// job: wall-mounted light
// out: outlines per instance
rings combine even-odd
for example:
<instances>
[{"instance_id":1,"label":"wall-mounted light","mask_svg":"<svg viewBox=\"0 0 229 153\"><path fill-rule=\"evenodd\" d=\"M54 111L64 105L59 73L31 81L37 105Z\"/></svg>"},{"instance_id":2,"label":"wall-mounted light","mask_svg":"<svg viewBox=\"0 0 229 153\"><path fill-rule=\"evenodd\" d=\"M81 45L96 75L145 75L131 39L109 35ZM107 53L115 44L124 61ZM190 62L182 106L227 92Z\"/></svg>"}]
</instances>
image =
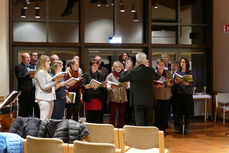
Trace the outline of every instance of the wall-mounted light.
<instances>
[{"instance_id":1,"label":"wall-mounted light","mask_svg":"<svg viewBox=\"0 0 229 153\"><path fill-rule=\"evenodd\" d=\"M26 0L27 4L30 4L30 0Z\"/></svg>"},{"instance_id":2,"label":"wall-mounted light","mask_svg":"<svg viewBox=\"0 0 229 153\"><path fill-rule=\"evenodd\" d=\"M97 6L100 7L101 5L101 0L98 0L97 2Z\"/></svg>"},{"instance_id":3,"label":"wall-mounted light","mask_svg":"<svg viewBox=\"0 0 229 153\"><path fill-rule=\"evenodd\" d=\"M108 0L105 0L105 6L108 7L109 7L109 5Z\"/></svg>"},{"instance_id":4,"label":"wall-mounted light","mask_svg":"<svg viewBox=\"0 0 229 153\"><path fill-rule=\"evenodd\" d=\"M112 0L111 6L112 5L113 7L114 3L114 0Z\"/></svg>"},{"instance_id":5,"label":"wall-mounted light","mask_svg":"<svg viewBox=\"0 0 229 153\"><path fill-rule=\"evenodd\" d=\"M123 0L120 0L120 5L124 5L124 4Z\"/></svg>"},{"instance_id":6,"label":"wall-mounted light","mask_svg":"<svg viewBox=\"0 0 229 153\"><path fill-rule=\"evenodd\" d=\"M125 11L124 5L120 5L120 12L122 13L126 12Z\"/></svg>"},{"instance_id":7,"label":"wall-mounted light","mask_svg":"<svg viewBox=\"0 0 229 153\"><path fill-rule=\"evenodd\" d=\"M40 9L35 9L35 18L38 19L40 18Z\"/></svg>"},{"instance_id":8,"label":"wall-mounted light","mask_svg":"<svg viewBox=\"0 0 229 153\"><path fill-rule=\"evenodd\" d=\"M26 18L26 10L22 8L21 11L21 18Z\"/></svg>"},{"instance_id":9,"label":"wall-mounted light","mask_svg":"<svg viewBox=\"0 0 229 153\"><path fill-rule=\"evenodd\" d=\"M23 9L26 9L24 10L28 9L27 4L27 2L25 0L23 3Z\"/></svg>"},{"instance_id":10,"label":"wall-mounted light","mask_svg":"<svg viewBox=\"0 0 229 153\"><path fill-rule=\"evenodd\" d=\"M158 5L154 2L153 1L152 6L153 8L157 9L158 7Z\"/></svg>"},{"instance_id":11,"label":"wall-mounted light","mask_svg":"<svg viewBox=\"0 0 229 153\"><path fill-rule=\"evenodd\" d=\"M134 16L133 21L138 22L136 21L140 21L138 20L138 16L137 12L134 12L133 15Z\"/></svg>"},{"instance_id":12,"label":"wall-mounted light","mask_svg":"<svg viewBox=\"0 0 229 153\"><path fill-rule=\"evenodd\" d=\"M132 7L131 12L134 12L132 13L136 12L136 9L135 4L132 4Z\"/></svg>"},{"instance_id":13,"label":"wall-mounted light","mask_svg":"<svg viewBox=\"0 0 229 153\"><path fill-rule=\"evenodd\" d=\"M39 2L39 0L36 0L35 3L35 9L40 9Z\"/></svg>"}]
</instances>

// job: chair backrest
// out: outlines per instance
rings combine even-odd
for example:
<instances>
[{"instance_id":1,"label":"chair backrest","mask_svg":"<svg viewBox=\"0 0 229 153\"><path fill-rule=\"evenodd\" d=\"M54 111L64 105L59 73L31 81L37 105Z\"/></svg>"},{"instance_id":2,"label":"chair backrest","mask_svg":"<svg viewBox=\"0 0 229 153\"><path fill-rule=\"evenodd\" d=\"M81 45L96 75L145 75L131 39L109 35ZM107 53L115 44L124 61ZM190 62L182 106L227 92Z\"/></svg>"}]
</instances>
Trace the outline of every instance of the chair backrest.
<instances>
[{"instance_id":1,"label":"chair backrest","mask_svg":"<svg viewBox=\"0 0 229 153\"><path fill-rule=\"evenodd\" d=\"M113 144L107 143L98 143L84 142L76 140L75 142L74 140L74 153L115 153L115 146Z\"/></svg>"},{"instance_id":2,"label":"chair backrest","mask_svg":"<svg viewBox=\"0 0 229 153\"><path fill-rule=\"evenodd\" d=\"M61 139L51 138L40 138L29 136L26 137L27 141L27 145L28 153L63 153L63 141Z\"/></svg>"},{"instance_id":3,"label":"chair backrest","mask_svg":"<svg viewBox=\"0 0 229 153\"><path fill-rule=\"evenodd\" d=\"M229 93L218 93L216 96L216 103L220 103L225 104L229 103Z\"/></svg>"},{"instance_id":4,"label":"chair backrest","mask_svg":"<svg viewBox=\"0 0 229 153\"><path fill-rule=\"evenodd\" d=\"M136 148L139 149L146 149L155 148L159 148L159 130L157 127L151 126L131 126L125 125L123 128L123 138L124 144L130 147Z\"/></svg>"},{"instance_id":5,"label":"chair backrest","mask_svg":"<svg viewBox=\"0 0 229 153\"><path fill-rule=\"evenodd\" d=\"M114 144L114 129L113 125L109 124L99 124L89 123L85 122L85 124L89 131L89 133L85 138L85 140L89 142L106 143L110 143Z\"/></svg>"}]
</instances>

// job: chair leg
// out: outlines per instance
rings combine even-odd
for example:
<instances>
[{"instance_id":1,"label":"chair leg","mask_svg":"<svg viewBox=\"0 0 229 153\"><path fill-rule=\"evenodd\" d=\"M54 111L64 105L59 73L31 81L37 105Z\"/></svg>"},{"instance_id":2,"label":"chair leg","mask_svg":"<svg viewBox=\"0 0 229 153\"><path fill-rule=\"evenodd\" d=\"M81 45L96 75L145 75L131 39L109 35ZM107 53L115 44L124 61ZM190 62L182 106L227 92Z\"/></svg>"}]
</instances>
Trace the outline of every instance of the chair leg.
<instances>
[{"instance_id":1,"label":"chair leg","mask_svg":"<svg viewBox=\"0 0 229 153\"><path fill-rule=\"evenodd\" d=\"M159 131L159 153L164 153L164 135L163 131Z\"/></svg>"},{"instance_id":2,"label":"chair leg","mask_svg":"<svg viewBox=\"0 0 229 153\"><path fill-rule=\"evenodd\" d=\"M225 109L223 109L223 125L225 125Z\"/></svg>"},{"instance_id":3,"label":"chair leg","mask_svg":"<svg viewBox=\"0 0 229 153\"><path fill-rule=\"evenodd\" d=\"M214 119L214 123L216 123L217 113L217 108L215 108L215 112Z\"/></svg>"}]
</instances>

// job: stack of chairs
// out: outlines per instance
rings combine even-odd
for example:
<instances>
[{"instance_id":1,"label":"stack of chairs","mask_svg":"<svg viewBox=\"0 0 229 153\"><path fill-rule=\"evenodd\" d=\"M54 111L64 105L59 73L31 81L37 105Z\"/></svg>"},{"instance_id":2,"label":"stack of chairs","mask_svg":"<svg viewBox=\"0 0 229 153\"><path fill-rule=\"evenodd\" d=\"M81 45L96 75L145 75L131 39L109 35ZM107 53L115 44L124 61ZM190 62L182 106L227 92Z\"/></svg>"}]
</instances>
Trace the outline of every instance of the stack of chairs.
<instances>
[{"instance_id":1,"label":"stack of chairs","mask_svg":"<svg viewBox=\"0 0 229 153\"><path fill-rule=\"evenodd\" d=\"M164 148L164 136L163 131L159 131L158 128L151 126L144 127L142 126L130 126L126 125L121 129L114 128L112 124L100 124L88 123L84 122L89 131L89 135L82 141L75 140L73 144L69 144L63 143L63 141L59 139L53 138L37 138L29 136L26 137L26 140L24 140L24 153L84 153L122 153L120 152L127 153L166 153L169 151Z\"/></svg>"}]
</instances>

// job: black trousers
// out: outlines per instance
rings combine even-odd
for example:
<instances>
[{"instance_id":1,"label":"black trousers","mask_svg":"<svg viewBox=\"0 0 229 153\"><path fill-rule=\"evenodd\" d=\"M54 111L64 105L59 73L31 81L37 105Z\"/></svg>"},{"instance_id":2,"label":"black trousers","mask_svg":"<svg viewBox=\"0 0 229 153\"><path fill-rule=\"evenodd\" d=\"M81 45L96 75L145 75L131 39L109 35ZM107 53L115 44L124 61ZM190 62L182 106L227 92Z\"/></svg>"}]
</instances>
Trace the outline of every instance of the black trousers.
<instances>
[{"instance_id":1,"label":"black trousers","mask_svg":"<svg viewBox=\"0 0 229 153\"><path fill-rule=\"evenodd\" d=\"M103 113L102 114L102 110L87 110L86 121L92 123L102 123L103 119L101 118Z\"/></svg>"},{"instance_id":2,"label":"black trousers","mask_svg":"<svg viewBox=\"0 0 229 153\"><path fill-rule=\"evenodd\" d=\"M124 124L130 125L134 125L135 121L134 116L134 109L133 105L130 105L130 89L128 89L126 90L127 96L127 98L128 100L126 104L125 117L125 121L126 123Z\"/></svg>"},{"instance_id":3,"label":"black trousers","mask_svg":"<svg viewBox=\"0 0 229 153\"><path fill-rule=\"evenodd\" d=\"M157 100L157 104L155 108L155 123L156 127L160 128L158 129L161 130L165 130L168 126L168 115L170 103L170 100Z\"/></svg>"},{"instance_id":4,"label":"black trousers","mask_svg":"<svg viewBox=\"0 0 229 153\"><path fill-rule=\"evenodd\" d=\"M81 106L79 103L73 103L75 104L70 103L68 104L66 104L67 112L67 119L72 119L72 115L73 116L73 120L77 121L78 123L78 116Z\"/></svg>"},{"instance_id":5,"label":"black trousers","mask_svg":"<svg viewBox=\"0 0 229 153\"><path fill-rule=\"evenodd\" d=\"M22 91L20 96L19 97L19 116L24 117L32 117L33 115L33 111L34 97L32 92L34 91L30 90L24 90L26 91Z\"/></svg>"},{"instance_id":6,"label":"black trousers","mask_svg":"<svg viewBox=\"0 0 229 153\"><path fill-rule=\"evenodd\" d=\"M137 126L152 126L153 124L153 106L151 105L136 105L134 106L135 116L135 121Z\"/></svg>"}]
</instances>

